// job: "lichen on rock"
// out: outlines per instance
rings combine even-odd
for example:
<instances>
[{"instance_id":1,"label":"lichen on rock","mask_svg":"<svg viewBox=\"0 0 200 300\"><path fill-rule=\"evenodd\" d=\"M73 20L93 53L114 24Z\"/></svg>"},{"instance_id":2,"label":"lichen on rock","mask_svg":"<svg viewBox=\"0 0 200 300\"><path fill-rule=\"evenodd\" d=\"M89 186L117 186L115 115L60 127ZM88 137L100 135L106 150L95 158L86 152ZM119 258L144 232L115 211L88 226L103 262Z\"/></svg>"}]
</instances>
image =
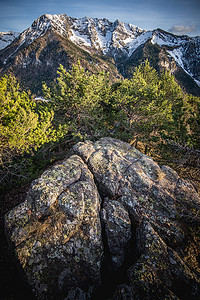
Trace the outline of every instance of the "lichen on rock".
<instances>
[{"instance_id":1,"label":"lichen on rock","mask_svg":"<svg viewBox=\"0 0 200 300\"><path fill-rule=\"evenodd\" d=\"M54 299L56 294L63 295L71 288L78 285L86 290L99 286L101 282L100 269L103 252L103 248L101 236L100 211L100 199L92 175L80 157L74 155L44 172L39 179L34 181L27 195L25 202L8 213L5 218L5 225L8 238L14 245L17 257L29 282L32 286L38 299L46 299L47 296Z\"/></svg>"}]
</instances>

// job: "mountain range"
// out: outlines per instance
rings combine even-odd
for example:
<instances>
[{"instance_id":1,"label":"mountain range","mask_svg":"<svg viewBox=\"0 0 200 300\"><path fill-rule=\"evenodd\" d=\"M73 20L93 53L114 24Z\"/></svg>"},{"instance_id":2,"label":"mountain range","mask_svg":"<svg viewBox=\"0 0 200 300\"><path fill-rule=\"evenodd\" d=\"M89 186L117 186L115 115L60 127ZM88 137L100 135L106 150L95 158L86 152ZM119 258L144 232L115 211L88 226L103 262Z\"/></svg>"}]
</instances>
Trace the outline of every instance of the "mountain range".
<instances>
[{"instance_id":1,"label":"mountain range","mask_svg":"<svg viewBox=\"0 0 200 300\"><path fill-rule=\"evenodd\" d=\"M0 34L0 71L1 75L9 72L21 80L24 86L31 89L33 93L40 93L43 81L50 82L56 77L56 73L60 63L68 70L79 60L83 67L94 73L104 70L109 72L111 80L130 77L135 67L142 63L147 59L157 71L168 70L174 75L177 81L184 90L196 96L200 96L200 37L177 36L165 31L161 29L156 29L152 31L148 31L131 24L125 23L118 20L112 22L106 19L90 18L86 17L82 18L76 18L70 17L64 14L58 15L54 15L44 14L34 21L30 27L21 33L9 32Z\"/></svg>"}]
</instances>

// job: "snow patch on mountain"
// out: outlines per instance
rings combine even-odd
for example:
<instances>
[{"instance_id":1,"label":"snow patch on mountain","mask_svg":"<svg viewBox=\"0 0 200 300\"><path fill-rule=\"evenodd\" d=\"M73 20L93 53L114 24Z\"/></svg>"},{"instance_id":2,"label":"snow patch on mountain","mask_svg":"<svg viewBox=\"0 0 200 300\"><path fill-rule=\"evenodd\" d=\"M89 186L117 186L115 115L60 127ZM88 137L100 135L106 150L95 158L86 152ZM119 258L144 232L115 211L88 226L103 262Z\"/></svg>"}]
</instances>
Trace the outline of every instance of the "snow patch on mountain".
<instances>
[{"instance_id":1,"label":"snow patch on mountain","mask_svg":"<svg viewBox=\"0 0 200 300\"><path fill-rule=\"evenodd\" d=\"M127 46L128 46L129 58L137 48L148 41L152 36L152 32L150 31L146 31L148 32L145 32L140 35L134 39L133 38Z\"/></svg>"},{"instance_id":2,"label":"snow patch on mountain","mask_svg":"<svg viewBox=\"0 0 200 300\"><path fill-rule=\"evenodd\" d=\"M200 88L200 81L195 79L194 80L197 84Z\"/></svg>"},{"instance_id":3,"label":"snow patch on mountain","mask_svg":"<svg viewBox=\"0 0 200 300\"><path fill-rule=\"evenodd\" d=\"M45 16L49 19L52 27L54 29L61 35L63 36L67 36L68 34L68 32L66 26L67 15L63 14L57 15L58 14L53 15L47 14Z\"/></svg>"},{"instance_id":4,"label":"snow patch on mountain","mask_svg":"<svg viewBox=\"0 0 200 300\"><path fill-rule=\"evenodd\" d=\"M101 31L97 30L97 36L96 45L97 49L101 49L105 55L107 53L109 48L110 48L112 36L112 33L109 29L106 33L105 36L103 35Z\"/></svg>"},{"instance_id":5,"label":"snow patch on mountain","mask_svg":"<svg viewBox=\"0 0 200 300\"><path fill-rule=\"evenodd\" d=\"M171 51L168 51L169 54L173 57L176 62L186 73L192 77L194 77L194 74L190 72L189 71L184 64L184 62L183 53L184 53L182 48L180 47L178 48L176 48ZM199 83L197 82L199 81L194 79L199 86L200 82Z\"/></svg>"},{"instance_id":6,"label":"snow patch on mountain","mask_svg":"<svg viewBox=\"0 0 200 300\"><path fill-rule=\"evenodd\" d=\"M170 47L179 46L185 42L187 38L186 36L176 36L172 34L165 32L159 29L153 31L153 35L151 41L152 44L158 44L160 46L168 46Z\"/></svg>"},{"instance_id":7,"label":"snow patch on mountain","mask_svg":"<svg viewBox=\"0 0 200 300\"><path fill-rule=\"evenodd\" d=\"M11 31L7 32L0 32L0 50L4 49L6 47L12 43L14 39L18 37L20 33Z\"/></svg>"},{"instance_id":8,"label":"snow patch on mountain","mask_svg":"<svg viewBox=\"0 0 200 300\"><path fill-rule=\"evenodd\" d=\"M181 67L184 69L183 60L183 54L180 48L176 48L171 51L168 51L168 52L174 59L179 65Z\"/></svg>"},{"instance_id":9,"label":"snow patch on mountain","mask_svg":"<svg viewBox=\"0 0 200 300\"><path fill-rule=\"evenodd\" d=\"M88 38L87 35L82 34L82 36L79 32L72 30L74 29L70 29L70 34L71 32L70 39L71 41L76 44L81 45L79 46L83 45L87 47L91 47L92 45L91 46L91 42Z\"/></svg>"},{"instance_id":10,"label":"snow patch on mountain","mask_svg":"<svg viewBox=\"0 0 200 300\"><path fill-rule=\"evenodd\" d=\"M79 19L71 19L71 28L70 30L72 34L69 37L70 40L78 45L83 45L94 48L97 50L101 50L104 54L110 53L114 50L120 49L129 52L127 48L131 44L130 52L134 46L131 43L132 41L146 31L134 25L121 22L117 19L114 23L106 19L101 19L84 17Z\"/></svg>"},{"instance_id":11,"label":"snow patch on mountain","mask_svg":"<svg viewBox=\"0 0 200 300\"><path fill-rule=\"evenodd\" d=\"M34 21L32 25L20 35L21 46L24 42L31 44L33 41L41 36L43 36L47 31L49 29L52 27L51 22L51 21L48 16L49 15L44 15Z\"/></svg>"},{"instance_id":12,"label":"snow patch on mountain","mask_svg":"<svg viewBox=\"0 0 200 300\"><path fill-rule=\"evenodd\" d=\"M108 20L102 21L104 20L99 19L95 19L84 17L85 18L76 19L72 19L73 22L71 26L71 29L72 35L68 37L71 41L78 45L84 44L87 47L92 47L98 50L102 50L106 52L107 46L108 43L111 38L111 33L109 30L110 25Z\"/></svg>"},{"instance_id":13,"label":"snow patch on mountain","mask_svg":"<svg viewBox=\"0 0 200 300\"><path fill-rule=\"evenodd\" d=\"M152 44L156 44L160 46L166 46L167 48L167 52L184 71L193 78L198 85L200 84L200 72L195 70L195 66L196 62L200 60L200 37L190 38L192 37L184 36L176 36L172 34L166 32L159 29L158 29L154 31L152 36L151 41Z\"/></svg>"}]
</instances>

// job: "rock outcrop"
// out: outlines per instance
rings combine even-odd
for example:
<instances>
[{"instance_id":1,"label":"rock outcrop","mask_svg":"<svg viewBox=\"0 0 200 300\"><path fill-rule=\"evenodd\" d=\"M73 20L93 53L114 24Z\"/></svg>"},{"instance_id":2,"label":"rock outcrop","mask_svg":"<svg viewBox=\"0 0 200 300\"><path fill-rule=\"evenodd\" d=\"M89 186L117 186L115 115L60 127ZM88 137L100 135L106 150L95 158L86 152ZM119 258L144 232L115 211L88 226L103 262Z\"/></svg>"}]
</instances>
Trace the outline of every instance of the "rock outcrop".
<instances>
[{"instance_id":1,"label":"rock outcrop","mask_svg":"<svg viewBox=\"0 0 200 300\"><path fill-rule=\"evenodd\" d=\"M198 231L200 227L200 197L191 183L180 178L176 172L167 166L160 166L151 159L126 143L110 138L103 138L96 142L87 141L76 144L73 148L73 155L44 172L41 177L33 182L24 203L15 208L5 216L5 227L8 240L14 249L15 253L27 280L32 287L38 299L183 299L198 299L200 295L200 267L199 263L200 251L200 240L198 236Z\"/></svg>"},{"instance_id":2,"label":"rock outcrop","mask_svg":"<svg viewBox=\"0 0 200 300\"><path fill-rule=\"evenodd\" d=\"M91 293L93 288L101 284L101 263L103 252L103 247L101 235L100 210L100 198L91 173L84 162L78 156L74 155L61 163L44 172L41 177L33 182L25 201L15 209L8 214L5 222L7 234L14 245L16 254L24 271L28 281L32 286L36 295L40 299L47 299L49 294L54 299L58 298L71 288L77 286Z\"/></svg>"}]
</instances>

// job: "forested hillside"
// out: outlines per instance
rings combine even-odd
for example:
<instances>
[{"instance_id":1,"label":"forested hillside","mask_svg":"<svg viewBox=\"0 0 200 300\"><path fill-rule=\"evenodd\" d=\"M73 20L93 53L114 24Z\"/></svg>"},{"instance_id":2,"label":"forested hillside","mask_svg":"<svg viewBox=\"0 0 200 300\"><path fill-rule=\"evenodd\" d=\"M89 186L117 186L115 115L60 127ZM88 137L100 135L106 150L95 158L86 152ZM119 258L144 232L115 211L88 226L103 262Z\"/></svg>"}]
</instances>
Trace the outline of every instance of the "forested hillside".
<instances>
[{"instance_id":1,"label":"forested hillside","mask_svg":"<svg viewBox=\"0 0 200 300\"><path fill-rule=\"evenodd\" d=\"M14 186L18 186L30 181L49 165L66 155L70 145L80 140L94 140L104 136L111 136L128 142L145 153L151 156L161 164L171 165L183 175L192 179L197 187L199 183L200 131L200 98L184 93L175 81L173 76L166 72L159 74L151 66L147 60L146 63L136 68L130 79L121 80L114 83L109 82L109 74L104 72L95 75L90 73L80 66L80 64L74 65L70 71L66 71L61 64L58 70L57 78L51 85L43 84L43 91L44 97L47 101L36 101L29 91L23 91L15 78L11 76L5 76L1 78L0 83L1 104L0 135L0 170L1 190L9 189Z\"/></svg>"}]
</instances>

